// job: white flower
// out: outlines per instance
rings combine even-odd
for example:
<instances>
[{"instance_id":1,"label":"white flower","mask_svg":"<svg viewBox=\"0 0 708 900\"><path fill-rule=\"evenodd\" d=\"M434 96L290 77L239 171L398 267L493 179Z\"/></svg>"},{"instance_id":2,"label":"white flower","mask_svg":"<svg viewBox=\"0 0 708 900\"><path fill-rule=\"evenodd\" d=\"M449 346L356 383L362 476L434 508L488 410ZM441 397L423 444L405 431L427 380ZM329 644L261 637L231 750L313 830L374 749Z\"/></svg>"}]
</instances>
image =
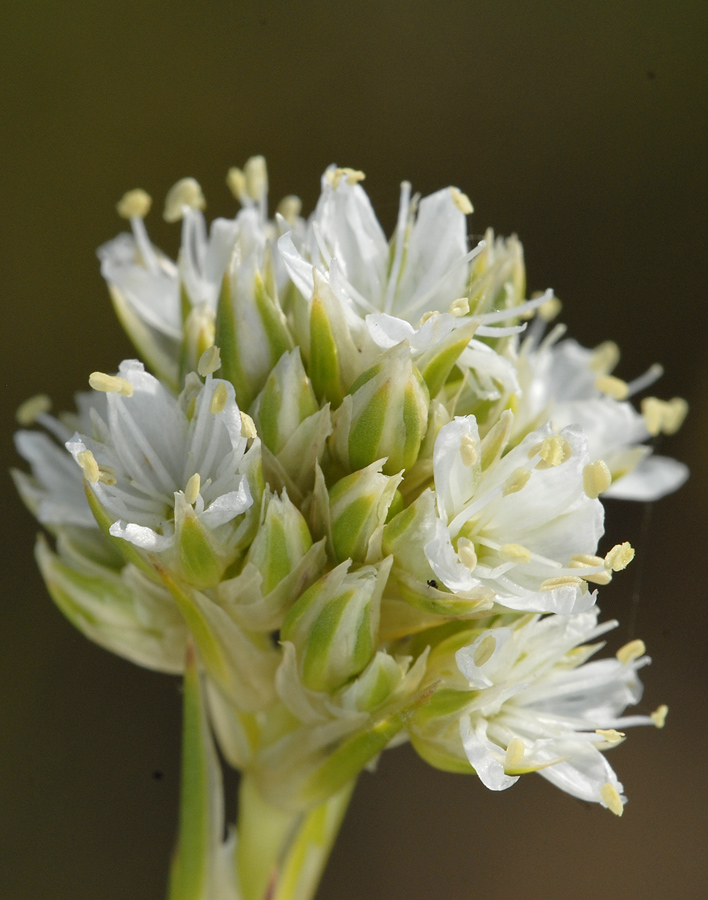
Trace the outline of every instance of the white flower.
<instances>
[{"instance_id":1,"label":"white flower","mask_svg":"<svg viewBox=\"0 0 708 900\"><path fill-rule=\"evenodd\" d=\"M105 395L92 392L87 392L76 395L77 415L64 414L59 418L49 415L48 411L42 410L32 417L32 422L43 426L49 434L40 431L20 430L15 435L15 443L18 453L31 465L32 475L13 469L12 474L17 488L25 503L41 523L51 529L61 525L75 525L95 529L96 522L87 503L81 475L64 446L76 429L89 434L92 429L91 421L92 409L100 416L105 415L106 405Z\"/></svg>"},{"instance_id":2,"label":"white flower","mask_svg":"<svg viewBox=\"0 0 708 900\"><path fill-rule=\"evenodd\" d=\"M183 179L172 188L166 199L165 217L169 222L182 221L182 236L178 262L174 263L151 243L143 221L151 200L141 191L130 191L118 205L119 213L131 221L132 234L123 233L98 249L102 275L108 284L117 314L141 354L163 378L175 386L178 379L178 360L185 327L183 301L188 301L203 326L213 328L214 316L224 275L230 265L247 266L249 271L263 267L266 248L269 244L276 282L282 291L288 281L287 272L277 256L276 241L280 230L267 217L267 174L264 179L251 178L250 193L228 180L243 207L234 219L216 218L208 231L203 212L205 202L198 183L192 178ZM301 221L294 211L285 227L299 229ZM290 210L297 198L287 198ZM263 158L254 158L245 166L248 174L250 163ZM141 195L142 203L135 202L134 195Z\"/></svg>"},{"instance_id":3,"label":"white flower","mask_svg":"<svg viewBox=\"0 0 708 900\"><path fill-rule=\"evenodd\" d=\"M617 625L616 621L597 625L597 609L574 616L521 619L515 627L487 629L472 644L456 652L457 665L476 694L460 721L460 731L466 755L484 784L492 790L503 790L512 785L522 773L535 770L558 787L583 800L598 802L619 815L622 811L623 788L601 751L623 740L621 729L636 725L663 725L664 707L651 716L621 717L625 707L640 701L643 690L636 671L650 662L641 641L633 641L618 652L617 657L583 664L603 643L580 647Z\"/></svg>"},{"instance_id":4,"label":"white flower","mask_svg":"<svg viewBox=\"0 0 708 900\"><path fill-rule=\"evenodd\" d=\"M488 327L509 320L544 303L546 297L519 304L513 289L513 266L498 265L503 246L496 244L490 251L483 241L469 251L465 217L472 209L468 199L455 187L440 190L418 202L418 197L411 199L411 184L402 183L396 231L389 244L360 181L364 174L330 166L322 177L322 193L299 248L288 231L278 241L281 257L296 287L309 301L314 291L313 266L319 270L340 301L356 343L363 344L365 335L383 350L407 340L415 357L439 345L448 335L471 322L468 294L479 307L497 301L514 307L473 316L479 336L502 337L524 329L518 326ZM506 390L518 390L511 361L495 355L488 346L474 339L459 364L480 374L489 397L500 396L492 381L499 381ZM472 262L478 258L486 260L494 270L494 278L477 277ZM499 290L501 276L507 289Z\"/></svg>"},{"instance_id":5,"label":"white flower","mask_svg":"<svg viewBox=\"0 0 708 900\"><path fill-rule=\"evenodd\" d=\"M661 366L653 366L642 376L627 384L610 374L620 354L615 344L608 342L593 350L586 349L573 340L556 341L564 331L558 326L545 340L541 340L543 321L535 320L531 333L521 346L517 366L521 391L516 406L516 435L520 436L543 421L549 421L556 430L572 424L580 425L587 438L589 454L593 460L603 459L614 480L603 496L646 501L656 500L680 487L688 476L688 467L672 459L652 454L651 447L644 445L652 433L647 426L647 418L635 410L628 398L650 386L662 374ZM679 427L686 410L678 400L673 431Z\"/></svg>"},{"instance_id":6,"label":"white flower","mask_svg":"<svg viewBox=\"0 0 708 900\"><path fill-rule=\"evenodd\" d=\"M193 515L207 530L219 529L244 512L252 503L249 486L240 469L248 441L241 435L241 418L230 383L207 376L204 386L190 378L179 402L136 360L122 362L117 378L94 373L93 384L107 392L107 412L105 420L94 411L92 415L93 437L76 433L67 445L102 507L113 521L109 532L145 550L159 552L168 549L175 540L175 516Z\"/></svg>"},{"instance_id":7,"label":"white flower","mask_svg":"<svg viewBox=\"0 0 708 900\"><path fill-rule=\"evenodd\" d=\"M433 460L437 514L434 537L425 546L426 556L435 574L451 591L468 591L481 586L495 590L498 603L512 609L528 611L548 611L568 614L581 611L595 602L582 576L604 575L603 560L589 562L582 557L594 554L603 531L603 510L600 502L589 498L583 490L583 471L589 460L585 438L577 427L568 427L554 435L549 425L527 436L521 444L499 458L506 443L502 436L492 433L481 443L475 416L459 417L441 429L435 443ZM506 413L496 431L510 428L511 413ZM496 441L498 449L492 458L486 459Z\"/></svg>"}]
</instances>

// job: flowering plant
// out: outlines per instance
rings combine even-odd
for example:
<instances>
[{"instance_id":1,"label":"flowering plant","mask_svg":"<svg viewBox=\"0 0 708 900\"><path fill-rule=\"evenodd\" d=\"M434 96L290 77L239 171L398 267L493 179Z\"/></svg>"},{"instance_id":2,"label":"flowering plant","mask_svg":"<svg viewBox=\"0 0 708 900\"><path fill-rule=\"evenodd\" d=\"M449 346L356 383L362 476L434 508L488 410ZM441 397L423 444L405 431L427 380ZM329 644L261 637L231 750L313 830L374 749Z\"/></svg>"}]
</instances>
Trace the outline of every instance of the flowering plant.
<instances>
[{"instance_id":1,"label":"flowering plant","mask_svg":"<svg viewBox=\"0 0 708 900\"><path fill-rule=\"evenodd\" d=\"M551 290L527 299L522 246L492 234L470 247L466 223L471 201L455 186L421 199L403 182L395 234L387 241L355 170L329 167L315 212L305 221L297 197L286 197L268 219L266 163L256 156L226 179L241 207L234 219L216 219L207 231L201 188L185 178L168 193L164 216L182 223L181 250L175 263L151 243L143 222L152 202L143 190L130 191L117 206L132 228L98 250L115 311L143 360L125 360L114 375L94 371L74 413L51 417L48 397L34 397L20 408L17 447L32 471L13 473L19 493L54 540L37 542L37 560L54 602L88 638L138 664L184 677L183 778L179 837L170 877L170 900L312 898L358 775L386 749L408 740L423 760L445 771L475 774L489 790L503 790L533 771L569 793L621 815L627 798L604 752L624 740L627 726L664 723L666 706L642 715L624 715L642 696L638 671L650 661L640 640L632 640L613 657L590 661L613 622L598 623L597 589L628 565L635 551L624 541L597 555L605 524L601 496L650 501L678 488L688 475L682 463L653 454L650 437L677 431L686 413L685 401L643 397L638 412L630 401L662 375L657 365L629 384L613 375L619 349L610 341L589 351L550 326L561 306ZM221 774L214 740L228 764L241 771L238 822L225 841Z\"/></svg>"}]
</instances>

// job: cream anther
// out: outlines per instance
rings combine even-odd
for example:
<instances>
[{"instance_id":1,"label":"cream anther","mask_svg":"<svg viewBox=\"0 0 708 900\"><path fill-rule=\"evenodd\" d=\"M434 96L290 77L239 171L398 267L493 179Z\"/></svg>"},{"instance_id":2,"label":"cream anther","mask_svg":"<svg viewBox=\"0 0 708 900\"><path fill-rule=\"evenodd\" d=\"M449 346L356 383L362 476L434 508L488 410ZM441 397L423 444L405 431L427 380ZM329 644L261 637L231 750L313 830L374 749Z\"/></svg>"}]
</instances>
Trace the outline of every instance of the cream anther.
<instances>
[{"instance_id":1,"label":"cream anther","mask_svg":"<svg viewBox=\"0 0 708 900\"><path fill-rule=\"evenodd\" d=\"M201 488L201 479L199 473L194 473L189 479L186 485L184 493L186 502L192 506L198 498Z\"/></svg>"},{"instance_id":2,"label":"cream anther","mask_svg":"<svg viewBox=\"0 0 708 900\"><path fill-rule=\"evenodd\" d=\"M479 443L476 437L471 434L464 434L460 441L460 456L463 466L470 467L476 464L479 460Z\"/></svg>"},{"instance_id":3,"label":"cream anther","mask_svg":"<svg viewBox=\"0 0 708 900\"><path fill-rule=\"evenodd\" d=\"M246 179L242 170L237 167L231 167L228 171L226 178L226 183L235 198L241 202L246 195Z\"/></svg>"},{"instance_id":4,"label":"cream anther","mask_svg":"<svg viewBox=\"0 0 708 900\"><path fill-rule=\"evenodd\" d=\"M641 409L646 427L650 434L655 436L662 432L669 435L675 433L681 426L688 411L688 404L681 398L674 398L668 402L663 401L655 397L646 397L641 402Z\"/></svg>"},{"instance_id":5,"label":"cream anther","mask_svg":"<svg viewBox=\"0 0 708 900\"><path fill-rule=\"evenodd\" d=\"M204 351L199 360L197 369L198 373L202 378L212 374L220 368L221 364L219 347L213 345Z\"/></svg>"},{"instance_id":6,"label":"cream anther","mask_svg":"<svg viewBox=\"0 0 708 900\"><path fill-rule=\"evenodd\" d=\"M470 311L469 298L463 297L453 301L450 306L448 311L451 316L460 317L467 315Z\"/></svg>"},{"instance_id":7,"label":"cream anther","mask_svg":"<svg viewBox=\"0 0 708 900\"><path fill-rule=\"evenodd\" d=\"M597 346L593 352L589 362L589 366L591 370L600 374L606 374L610 372L615 368L619 361L620 353L618 345L612 341L606 341Z\"/></svg>"},{"instance_id":8,"label":"cream anther","mask_svg":"<svg viewBox=\"0 0 708 900\"><path fill-rule=\"evenodd\" d=\"M110 486L114 485L118 482L115 476L115 469L109 466L99 465L99 475L98 480L103 484Z\"/></svg>"},{"instance_id":9,"label":"cream anther","mask_svg":"<svg viewBox=\"0 0 708 900\"><path fill-rule=\"evenodd\" d=\"M329 184L335 189L339 186L340 182L344 178L346 183L352 186L365 179L365 174L361 171L346 167L327 171L326 177Z\"/></svg>"},{"instance_id":10,"label":"cream anther","mask_svg":"<svg viewBox=\"0 0 708 900\"><path fill-rule=\"evenodd\" d=\"M148 214L152 204L152 199L148 193L141 189L135 189L125 193L116 206L116 210L119 216L125 219L139 218L142 219Z\"/></svg>"},{"instance_id":11,"label":"cream anther","mask_svg":"<svg viewBox=\"0 0 708 900\"><path fill-rule=\"evenodd\" d=\"M585 582L581 577L566 575L547 579L542 582L540 586L542 591L549 591L564 587L584 586Z\"/></svg>"},{"instance_id":12,"label":"cream anther","mask_svg":"<svg viewBox=\"0 0 708 900\"><path fill-rule=\"evenodd\" d=\"M463 214L467 215L473 213L473 206L468 196L456 187L451 186L450 190L454 204Z\"/></svg>"},{"instance_id":13,"label":"cream anther","mask_svg":"<svg viewBox=\"0 0 708 900\"><path fill-rule=\"evenodd\" d=\"M473 659L475 666L480 667L484 665L492 656L496 649L496 637L492 634L487 634L480 642L477 646L474 653Z\"/></svg>"},{"instance_id":14,"label":"cream anther","mask_svg":"<svg viewBox=\"0 0 708 900\"><path fill-rule=\"evenodd\" d=\"M608 489L612 482L612 478L611 473L606 463L602 460L597 460L586 465L583 469L583 485L585 493L590 499L597 499L599 495Z\"/></svg>"},{"instance_id":15,"label":"cream anther","mask_svg":"<svg viewBox=\"0 0 708 900\"><path fill-rule=\"evenodd\" d=\"M523 759L525 751L525 745L522 739L515 737L509 742L506 751L504 765L506 769L513 769L517 768Z\"/></svg>"},{"instance_id":16,"label":"cream anther","mask_svg":"<svg viewBox=\"0 0 708 900\"><path fill-rule=\"evenodd\" d=\"M241 419L241 423L242 435L249 440L257 437L257 431L254 420L245 412L241 411L240 413Z\"/></svg>"},{"instance_id":17,"label":"cream anther","mask_svg":"<svg viewBox=\"0 0 708 900\"><path fill-rule=\"evenodd\" d=\"M260 200L268 191L268 178L265 158L261 154L248 159L244 167L244 171L246 192L250 198L256 201Z\"/></svg>"},{"instance_id":18,"label":"cream anther","mask_svg":"<svg viewBox=\"0 0 708 900\"><path fill-rule=\"evenodd\" d=\"M89 377L89 385L95 390L106 393L118 393L129 398L133 396L133 385L127 380L119 376L111 376L101 372L93 372Z\"/></svg>"},{"instance_id":19,"label":"cream anther","mask_svg":"<svg viewBox=\"0 0 708 900\"><path fill-rule=\"evenodd\" d=\"M302 206L302 202L299 197L292 195L288 195L281 200L277 207L277 211L290 225L294 225L301 212Z\"/></svg>"},{"instance_id":20,"label":"cream anther","mask_svg":"<svg viewBox=\"0 0 708 900\"><path fill-rule=\"evenodd\" d=\"M460 560L471 572L475 570L478 560L475 550L474 543L468 539L464 538L460 538L458 542L458 556Z\"/></svg>"},{"instance_id":21,"label":"cream anther","mask_svg":"<svg viewBox=\"0 0 708 900\"><path fill-rule=\"evenodd\" d=\"M90 450L83 450L78 453L77 460L87 481L93 484L99 482L100 471L99 466L93 454Z\"/></svg>"},{"instance_id":22,"label":"cream anther","mask_svg":"<svg viewBox=\"0 0 708 900\"><path fill-rule=\"evenodd\" d=\"M206 203L200 185L194 178L184 178L176 183L167 194L163 216L167 222L176 222L183 218L185 207L196 209L205 209Z\"/></svg>"},{"instance_id":23,"label":"cream anther","mask_svg":"<svg viewBox=\"0 0 708 900\"><path fill-rule=\"evenodd\" d=\"M222 412L226 405L228 398L228 392L225 382L219 380L213 392L209 406L209 410L213 415Z\"/></svg>"},{"instance_id":24,"label":"cream anther","mask_svg":"<svg viewBox=\"0 0 708 900\"><path fill-rule=\"evenodd\" d=\"M521 545L513 543L509 543L501 546L499 553L503 560L519 563L527 563L531 561L531 552L525 547Z\"/></svg>"},{"instance_id":25,"label":"cream anther","mask_svg":"<svg viewBox=\"0 0 708 900\"><path fill-rule=\"evenodd\" d=\"M598 376L595 381L595 386L597 390L615 400L620 401L625 400L629 394L629 388L626 382L621 379L611 375L605 374Z\"/></svg>"},{"instance_id":26,"label":"cream anther","mask_svg":"<svg viewBox=\"0 0 708 900\"><path fill-rule=\"evenodd\" d=\"M562 308L562 304L559 298L552 296L537 309L537 314L543 321L548 322L552 321L560 312Z\"/></svg>"},{"instance_id":27,"label":"cream anther","mask_svg":"<svg viewBox=\"0 0 708 900\"><path fill-rule=\"evenodd\" d=\"M622 665L629 665L637 659L645 654L646 650L644 642L640 639L636 639L627 643L616 652L616 657Z\"/></svg>"},{"instance_id":28,"label":"cream anther","mask_svg":"<svg viewBox=\"0 0 708 900\"><path fill-rule=\"evenodd\" d=\"M419 321L419 327L421 327L431 318L439 315L439 311L435 310L429 310L424 313L421 317Z\"/></svg>"},{"instance_id":29,"label":"cream anther","mask_svg":"<svg viewBox=\"0 0 708 900\"><path fill-rule=\"evenodd\" d=\"M591 569L606 565L602 557L586 554L575 554L568 563L568 568L586 568ZM606 570L582 575L585 580L600 585L607 585L612 579L611 571Z\"/></svg>"},{"instance_id":30,"label":"cream anther","mask_svg":"<svg viewBox=\"0 0 708 900\"><path fill-rule=\"evenodd\" d=\"M600 789L600 794L603 804L613 813L618 816L622 816L623 812L623 806L621 798L615 787L611 783L607 782Z\"/></svg>"},{"instance_id":31,"label":"cream anther","mask_svg":"<svg viewBox=\"0 0 708 900\"><path fill-rule=\"evenodd\" d=\"M49 397L44 394L38 394L23 402L18 408L16 412L16 419L20 425L27 427L33 424L39 416L48 412L51 408L52 403Z\"/></svg>"},{"instance_id":32,"label":"cream anther","mask_svg":"<svg viewBox=\"0 0 708 900\"><path fill-rule=\"evenodd\" d=\"M664 727L667 714L668 714L668 705L662 704L654 711L649 715L656 728L661 729Z\"/></svg>"},{"instance_id":33,"label":"cream anther","mask_svg":"<svg viewBox=\"0 0 708 900\"><path fill-rule=\"evenodd\" d=\"M539 455L546 466L553 467L560 465L568 460L572 454L572 449L568 441L561 434L557 434L545 438L541 444L534 447L529 450L529 458Z\"/></svg>"},{"instance_id":34,"label":"cream anther","mask_svg":"<svg viewBox=\"0 0 708 900\"><path fill-rule=\"evenodd\" d=\"M676 397L668 401L663 424L663 430L665 434L671 435L677 432L683 423L688 412L688 404L684 398Z\"/></svg>"},{"instance_id":35,"label":"cream anther","mask_svg":"<svg viewBox=\"0 0 708 900\"><path fill-rule=\"evenodd\" d=\"M503 496L518 492L524 488L528 481L531 475L531 470L521 467L515 470L505 483L502 492Z\"/></svg>"},{"instance_id":36,"label":"cream anther","mask_svg":"<svg viewBox=\"0 0 708 900\"><path fill-rule=\"evenodd\" d=\"M612 571L617 572L623 570L632 560L635 554L634 550L629 542L616 545L605 555L605 563Z\"/></svg>"},{"instance_id":37,"label":"cream anther","mask_svg":"<svg viewBox=\"0 0 708 900\"><path fill-rule=\"evenodd\" d=\"M596 734L600 735L606 741L611 744L617 744L622 742L625 738L625 734L614 729L596 729Z\"/></svg>"}]
</instances>

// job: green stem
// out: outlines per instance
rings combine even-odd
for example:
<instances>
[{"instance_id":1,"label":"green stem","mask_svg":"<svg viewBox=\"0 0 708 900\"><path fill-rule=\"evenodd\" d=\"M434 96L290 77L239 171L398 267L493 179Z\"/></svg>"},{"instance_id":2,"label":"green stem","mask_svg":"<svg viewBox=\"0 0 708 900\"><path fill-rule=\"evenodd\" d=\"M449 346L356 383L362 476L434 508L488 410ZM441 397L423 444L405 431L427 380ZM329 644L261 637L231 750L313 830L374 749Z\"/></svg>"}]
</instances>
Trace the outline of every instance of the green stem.
<instances>
[{"instance_id":1,"label":"green stem","mask_svg":"<svg viewBox=\"0 0 708 900\"><path fill-rule=\"evenodd\" d=\"M240 786L236 852L238 876L243 900L312 900L317 888L354 789L355 779L322 804L308 811L291 813L273 807L264 800L249 776L243 775Z\"/></svg>"}]
</instances>

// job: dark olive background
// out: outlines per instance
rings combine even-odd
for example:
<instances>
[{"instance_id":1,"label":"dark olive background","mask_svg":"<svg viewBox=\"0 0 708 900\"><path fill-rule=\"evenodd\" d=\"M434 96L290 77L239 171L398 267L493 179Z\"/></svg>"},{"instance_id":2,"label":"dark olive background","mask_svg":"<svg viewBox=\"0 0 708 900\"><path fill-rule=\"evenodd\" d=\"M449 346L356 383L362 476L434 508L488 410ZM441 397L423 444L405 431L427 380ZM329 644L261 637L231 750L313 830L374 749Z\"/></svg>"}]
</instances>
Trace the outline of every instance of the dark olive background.
<instances>
[{"instance_id":1,"label":"dark olive background","mask_svg":"<svg viewBox=\"0 0 708 900\"><path fill-rule=\"evenodd\" d=\"M160 219L161 198L178 177L193 175L202 182L212 215L234 212L224 179L227 168L258 152L268 156L273 200L293 191L312 209L322 171L331 161L364 169L368 189L388 230L394 222L399 181L407 177L422 193L457 183L475 203L472 231L518 232L524 243L531 289L555 288L572 334L587 346L614 337L624 350L618 374L631 378L659 359L668 371L657 392L688 396L691 418L664 450L692 465L692 480L679 494L653 506L648 534L642 537L643 507L608 503L608 544L629 537L640 558L600 596L604 614L622 619L612 649L631 636L633 618L655 661L646 675L645 712L666 701L672 709L665 731L638 730L611 757L630 799L622 821L560 793L537 776L528 776L507 793L490 794L476 780L435 772L404 748L385 754L375 775L363 775L319 895L324 898L493 898L704 897L706 843L706 423L706 204L707 8L703 2L388 2L343 4L308 2L5 2L0 10L2 261L2 436L5 465L18 464L11 443L14 410L25 397L46 390L61 410L94 369L112 371L131 350L112 315L93 249L122 228L113 206L124 190L141 185L157 198L148 225L156 242L174 254L179 230ZM5 480L2 519L3 582L0 641L0 897L10 900L151 900L162 897L176 823L180 702L178 680L137 669L86 642L53 608L31 556L35 525Z\"/></svg>"}]
</instances>

